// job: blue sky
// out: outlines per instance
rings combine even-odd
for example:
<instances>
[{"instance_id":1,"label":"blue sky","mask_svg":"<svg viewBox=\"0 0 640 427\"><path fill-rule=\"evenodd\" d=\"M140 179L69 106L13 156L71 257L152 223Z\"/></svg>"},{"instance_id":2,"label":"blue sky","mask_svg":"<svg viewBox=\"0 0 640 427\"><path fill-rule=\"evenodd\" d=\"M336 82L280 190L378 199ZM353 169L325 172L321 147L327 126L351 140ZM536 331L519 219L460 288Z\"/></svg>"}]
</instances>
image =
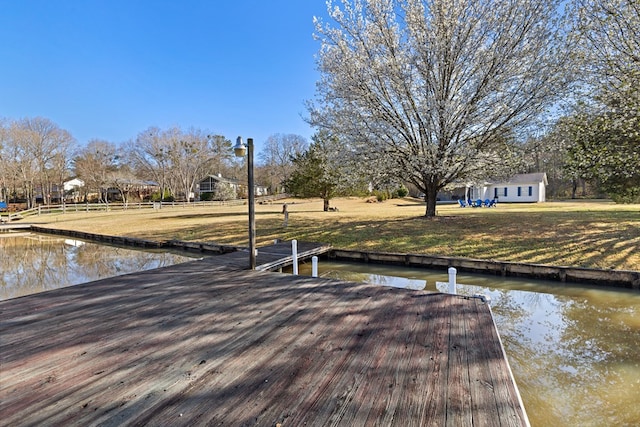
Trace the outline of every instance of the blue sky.
<instances>
[{"instance_id":1,"label":"blue sky","mask_svg":"<svg viewBox=\"0 0 640 427\"><path fill-rule=\"evenodd\" d=\"M325 0L179 0L0 0L0 117L12 119L41 116L48 118L73 134L81 145L96 137L117 143L131 139L150 126L166 128L176 125L186 129L191 126L226 136L233 141L238 135L254 138L258 148L268 136L277 133L294 133L310 138L313 131L302 118L307 113L303 102L313 98L318 77L314 60L321 44L313 39L313 16L326 17Z\"/></svg>"}]
</instances>

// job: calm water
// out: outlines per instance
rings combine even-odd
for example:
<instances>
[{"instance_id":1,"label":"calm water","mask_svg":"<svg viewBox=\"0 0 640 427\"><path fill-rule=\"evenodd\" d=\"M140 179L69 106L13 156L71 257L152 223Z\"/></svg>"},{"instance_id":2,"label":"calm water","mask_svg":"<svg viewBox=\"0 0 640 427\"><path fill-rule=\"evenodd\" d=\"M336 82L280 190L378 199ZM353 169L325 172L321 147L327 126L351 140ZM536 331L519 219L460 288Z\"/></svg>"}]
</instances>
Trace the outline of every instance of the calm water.
<instances>
[{"instance_id":1,"label":"calm water","mask_svg":"<svg viewBox=\"0 0 640 427\"><path fill-rule=\"evenodd\" d=\"M8 299L87 282L104 278L181 263L191 259L184 256L158 251L151 252L114 247L76 240L67 239L63 237L23 233L0 233L0 300Z\"/></svg>"},{"instance_id":2,"label":"calm water","mask_svg":"<svg viewBox=\"0 0 640 427\"><path fill-rule=\"evenodd\" d=\"M632 291L597 289L588 287L566 286L556 283L458 274L458 293L471 295L481 293L490 296L495 320L532 426L640 426L640 293ZM405 288L447 292L447 286L435 283L448 281L447 272L349 263L338 263L321 261L319 267L320 276ZM300 274L310 275L310 264L300 265Z\"/></svg>"}]
</instances>

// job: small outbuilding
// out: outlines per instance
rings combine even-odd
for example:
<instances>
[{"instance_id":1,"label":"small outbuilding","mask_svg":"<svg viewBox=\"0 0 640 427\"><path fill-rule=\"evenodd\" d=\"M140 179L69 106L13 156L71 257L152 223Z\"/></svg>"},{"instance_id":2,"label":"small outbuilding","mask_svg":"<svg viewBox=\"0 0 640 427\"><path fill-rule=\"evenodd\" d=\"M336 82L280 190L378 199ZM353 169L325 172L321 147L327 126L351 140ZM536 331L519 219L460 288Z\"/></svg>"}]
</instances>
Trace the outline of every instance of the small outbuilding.
<instances>
[{"instance_id":1,"label":"small outbuilding","mask_svg":"<svg viewBox=\"0 0 640 427\"><path fill-rule=\"evenodd\" d=\"M467 191L467 198L474 200L479 199L497 199L500 203L507 202L515 203L522 202L546 202L546 187L548 184L546 173L542 172L540 173L517 174L503 181L487 182L481 185L476 185L468 186Z\"/></svg>"}]
</instances>

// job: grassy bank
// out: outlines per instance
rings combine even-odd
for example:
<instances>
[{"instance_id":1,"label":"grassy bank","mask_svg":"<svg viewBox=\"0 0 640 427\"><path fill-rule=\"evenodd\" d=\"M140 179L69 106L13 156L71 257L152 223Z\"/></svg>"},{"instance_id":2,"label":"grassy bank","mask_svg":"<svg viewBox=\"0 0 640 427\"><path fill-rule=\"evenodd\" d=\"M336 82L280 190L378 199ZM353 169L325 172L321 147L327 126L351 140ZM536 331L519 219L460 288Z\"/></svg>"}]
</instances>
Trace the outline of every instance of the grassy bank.
<instances>
[{"instance_id":1,"label":"grassy bank","mask_svg":"<svg viewBox=\"0 0 640 427\"><path fill-rule=\"evenodd\" d=\"M256 222L258 246L270 243L275 239L294 239L329 243L344 249L413 253L599 268L640 270L640 205L618 205L608 202L552 202L540 204L501 204L496 208L460 208L456 205L438 206L438 218L424 219L424 203L413 199L396 199L370 205L357 197L333 200L331 205L339 208L339 212L323 212L321 200L289 200L289 220L287 228L283 226L282 203L256 205ZM247 219L246 206L205 207L183 207L166 207L158 211L133 209L128 211L53 214L29 218L31 222L51 227L106 234L130 236L153 240L177 239L191 241L208 241L224 244L247 245Z\"/></svg>"}]
</instances>

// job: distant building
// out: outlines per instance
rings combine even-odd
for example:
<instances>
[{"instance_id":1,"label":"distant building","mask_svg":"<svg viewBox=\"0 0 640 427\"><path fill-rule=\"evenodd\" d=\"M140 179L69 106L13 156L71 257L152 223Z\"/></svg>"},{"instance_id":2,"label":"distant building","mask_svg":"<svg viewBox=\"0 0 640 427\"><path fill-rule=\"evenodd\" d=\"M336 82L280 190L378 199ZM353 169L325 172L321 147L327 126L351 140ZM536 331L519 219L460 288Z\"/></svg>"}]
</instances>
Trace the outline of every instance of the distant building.
<instances>
[{"instance_id":1,"label":"distant building","mask_svg":"<svg viewBox=\"0 0 640 427\"><path fill-rule=\"evenodd\" d=\"M73 179L63 182L63 189L64 195L63 195L65 202L69 202L74 203L81 201L86 196L85 181L78 178L73 178Z\"/></svg>"},{"instance_id":2,"label":"distant building","mask_svg":"<svg viewBox=\"0 0 640 427\"><path fill-rule=\"evenodd\" d=\"M85 186L85 182L82 180L78 178L74 178L72 179L63 183L63 188L65 192L66 193L67 193L73 190L77 190Z\"/></svg>"},{"instance_id":3,"label":"distant building","mask_svg":"<svg viewBox=\"0 0 640 427\"><path fill-rule=\"evenodd\" d=\"M468 198L473 200L478 199L497 199L500 203L507 202L517 203L518 202L546 202L546 187L548 184L546 173L531 173L527 174L518 174L504 181L488 182L481 185L468 186Z\"/></svg>"},{"instance_id":4,"label":"distant building","mask_svg":"<svg viewBox=\"0 0 640 427\"><path fill-rule=\"evenodd\" d=\"M232 194L237 195L240 189L240 186L238 181L234 179L226 179L219 174L217 175L209 175L200 181L197 186L200 200L226 200L235 198L238 196L230 197L224 197L225 194Z\"/></svg>"},{"instance_id":5,"label":"distant building","mask_svg":"<svg viewBox=\"0 0 640 427\"><path fill-rule=\"evenodd\" d=\"M220 188L225 185L236 196L231 198L242 197L246 197L247 193L246 185L240 184L238 180L225 178L219 174L217 175L209 175L198 183L198 189L201 200L220 200L222 199L221 195L229 194L229 192ZM264 196L268 195L268 187L260 185L254 185L254 196Z\"/></svg>"},{"instance_id":6,"label":"distant building","mask_svg":"<svg viewBox=\"0 0 640 427\"><path fill-rule=\"evenodd\" d=\"M521 202L525 203L546 202L546 187L548 184L546 173L537 173L521 174L515 175L508 179L499 181L489 181L481 183L462 185L449 191L438 193L438 199L442 201L454 201L459 199L468 200L478 200L495 199L502 203L516 203Z\"/></svg>"}]
</instances>

